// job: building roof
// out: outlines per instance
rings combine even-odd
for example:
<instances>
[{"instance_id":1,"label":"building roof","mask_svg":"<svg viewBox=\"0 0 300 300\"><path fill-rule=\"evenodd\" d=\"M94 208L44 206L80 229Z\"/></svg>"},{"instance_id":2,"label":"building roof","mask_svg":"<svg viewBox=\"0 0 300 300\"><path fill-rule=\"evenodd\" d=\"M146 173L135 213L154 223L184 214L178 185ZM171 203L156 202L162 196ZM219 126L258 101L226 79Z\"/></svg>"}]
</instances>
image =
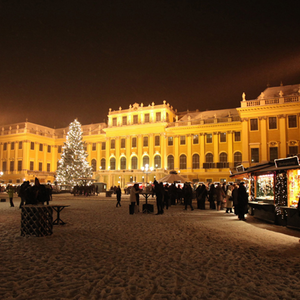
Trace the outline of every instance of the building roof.
<instances>
[{"instance_id":1,"label":"building roof","mask_svg":"<svg viewBox=\"0 0 300 300\"><path fill-rule=\"evenodd\" d=\"M190 117L191 120L199 120L203 119L203 120L207 119L220 118L226 118L230 117L239 116L239 114L235 107L232 109L213 110L205 111L198 111L188 112L179 120L183 121L187 121Z\"/></svg>"},{"instance_id":2,"label":"building roof","mask_svg":"<svg viewBox=\"0 0 300 300\"><path fill-rule=\"evenodd\" d=\"M257 98L258 99L262 99L275 98L291 96L299 96L300 92L300 85L298 84L294 84L296 85L290 85L273 87L269 87L262 92Z\"/></svg>"}]
</instances>

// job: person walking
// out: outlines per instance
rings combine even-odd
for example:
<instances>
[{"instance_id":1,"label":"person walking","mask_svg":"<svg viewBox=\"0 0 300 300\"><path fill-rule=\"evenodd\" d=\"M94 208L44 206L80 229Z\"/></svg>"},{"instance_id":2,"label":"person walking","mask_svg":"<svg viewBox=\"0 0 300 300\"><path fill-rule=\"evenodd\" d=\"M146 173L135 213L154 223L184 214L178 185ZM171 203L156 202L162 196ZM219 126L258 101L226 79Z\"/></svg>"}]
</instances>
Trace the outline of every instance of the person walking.
<instances>
[{"instance_id":1,"label":"person walking","mask_svg":"<svg viewBox=\"0 0 300 300\"><path fill-rule=\"evenodd\" d=\"M215 203L216 197L216 191L215 186L212 182L212 184L210 184L210 188L208 193L209 195L210 209L216 209Z\"/></svg>"},{"instance_id":2,"label":"person walking","mask_svg":"<svg viewBox=\"0 0 300 300\"><path fill-rule=\"evenodd\" d=\"M120 206L121 208L121 202L120 204L121 198L121 189L119 185L116 190L117 202L116 207Z\"/></svg>"},{"instance_id":3,"label":"person walking","mask_svg":"<svg viewBox=\"0 0 300 300\"><path fill-rule=\"evenodd\" d=\"M238 211L237 207L238 203L238 188L239 186L235 183L234 182L232 193L233 204L234 210L234 214L237 215L238 215Z\"/></svg>"},{"instance_id":4,"label":"person walking","mask_svg":"<svg viewBox=\"0 0 300 300\"><path fill-rule=\"evenodd\" d=\"M238 189L238 202L237 206L238 212L238 216L239 220L246 220L244 215L247 213L248 203L248 195L246 191L246 189L244 185L244 182L241 182Z\"/></svg>"},{"instance_id":5,"label":"person walking","mask_svg":"<svg viewBox=\"0 0 300 300\"><path fill-rule=\"evenodd\" d=\"M193 212L194 209L192 205L193 192L191 187L190 184L186 183L185 182L184 189L184 196L185 210L187 210L187 209L188 204Z\"/></svg>"},{"instance_id":6,"label":"person walking","mask_svg":"<svg viewBox=\"0 0 300 300\"><path fill-rule=\"evenodd\" d=\"M232 195L233 187L232 183L230 184L229 185L227 189L226 196L226 213L232 213L233 203L233 199Z\"/></svg>"},{"instance_id":7,"label":"person walking","mask_svg":"<svg viewBox=\"0 0 300 300\"><path fill-rule=\"evenodd\" d=\"M225 195L225 194L222 187L221 188L220 182L216 188L216 194L217 206L217 210L219 211L221 210L221 206L223 202Z\"/></svg>"},{"instance_id":8,"label":"person walking","mask_svg":"<svg viewBox=\"0 0 300 300\"><path fill-rule=\"evenodd\" d=\"M8 185L7 188L7 192L10 202L10 207L14 207L13 198L14 190L13 192L13 187L10 185Z\"/></svg>"}]
</instances>

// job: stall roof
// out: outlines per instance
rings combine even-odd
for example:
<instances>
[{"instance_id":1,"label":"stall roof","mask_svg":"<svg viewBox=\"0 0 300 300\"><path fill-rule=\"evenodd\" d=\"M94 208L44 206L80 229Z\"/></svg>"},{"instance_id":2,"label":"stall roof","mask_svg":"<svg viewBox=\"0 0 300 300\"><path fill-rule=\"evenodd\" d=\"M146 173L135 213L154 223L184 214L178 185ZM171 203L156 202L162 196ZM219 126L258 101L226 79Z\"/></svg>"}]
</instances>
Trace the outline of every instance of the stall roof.
<instances>
[{"instance_id":1,"label":"stall roof","mask_svg":"<svg viewBox=\"0 0 300 300\"><path fill-rule=\"evenodd\" d=\"M275 167L275 163L270 161L269 162L260 164L258 164L254 166L247 168L243 171L234 173L230 175L230 177L234 177L240 175L246 174L249 173L253 173L262 170L266 171L265 170L265 169Z\"/></svg>"},{"instance_id":2,"label":"stall roof","mask_svg":"<svg viewBox=\"0 0 300 300\"><path fill-rule=\"evenodd\" d=\"M260 172L270 172L282 170L300 169L300 165L296 166L298 165L293 165L295 166L291 166L277 167L275 166L261 170L256 171L255 173Z\"/></svg>"}]
</instances>

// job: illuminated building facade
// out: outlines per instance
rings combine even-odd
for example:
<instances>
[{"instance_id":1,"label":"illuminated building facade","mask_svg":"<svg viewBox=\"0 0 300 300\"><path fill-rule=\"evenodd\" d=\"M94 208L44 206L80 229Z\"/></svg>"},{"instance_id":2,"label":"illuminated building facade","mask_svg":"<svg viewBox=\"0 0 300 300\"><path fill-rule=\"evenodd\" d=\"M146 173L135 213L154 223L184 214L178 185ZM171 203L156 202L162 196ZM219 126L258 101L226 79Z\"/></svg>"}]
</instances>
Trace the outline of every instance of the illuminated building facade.
<instances>
[{"instance_id":1,"label":"illuminated building facade","mask_svg":"<svg viewBox=\"0 0 300 300\"><path fill-rule=\"evenodd\" d=\"M240 107L236 108L208 111L197 111L178 113L169 103L143 105L135 103L127 109L109 110L107 123L82 125L83 134L89 161L94 171L94 177L97 181L105 182L110 186L119 184L123 187L129 182L153 181L166 175L170 170L174 170L190 181L213 182L230 181L230 173L239 165L246 167L276 159L299 154L300 120L300 92L299 85L290 85L267 88L256 100L247 100L243 93ZM68 129L54 129L27 122L0 127L0 153L2 177L0 179L2 183L18 184L25 180L33 181L37 176L42 183L55 181L55 173L62 148ZM144 166L148 166L149 172L145 171Z\"/></svg>"}]
</instances>

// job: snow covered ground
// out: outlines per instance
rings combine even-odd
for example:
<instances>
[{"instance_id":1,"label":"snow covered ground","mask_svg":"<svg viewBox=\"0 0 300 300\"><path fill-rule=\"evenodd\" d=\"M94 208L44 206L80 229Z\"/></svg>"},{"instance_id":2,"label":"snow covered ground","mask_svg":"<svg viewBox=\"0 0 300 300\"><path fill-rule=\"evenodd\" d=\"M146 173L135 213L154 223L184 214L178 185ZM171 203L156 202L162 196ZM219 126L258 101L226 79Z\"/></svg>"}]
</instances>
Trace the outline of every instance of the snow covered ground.
<instances>
[{"instance_id":1,"label":"snow covered ground","mask_svg":"<svg viewBox=\"0 0 300 300\"><path fill-rule=\"evenodd\" d=\"M21 210L18 208L19 198L15 198L15 208L9 208L9 202L0 203L0 299L174 299L300 299L300 245L299 240L300 232L261 222L249 216L246 222L239 221L236 216L214 211L184 210L182 205L173 206L162 215L146 214L141 213L129 215L128 198L122 197L122 207L115 208L116 198L92 197L76 197L68 195L54 195L52 204L66 204L71 206L62 211L61 217L67 224L63 226L54 226L53 235L46 237L20 237Z\"/></svg>"}]
</instances>

